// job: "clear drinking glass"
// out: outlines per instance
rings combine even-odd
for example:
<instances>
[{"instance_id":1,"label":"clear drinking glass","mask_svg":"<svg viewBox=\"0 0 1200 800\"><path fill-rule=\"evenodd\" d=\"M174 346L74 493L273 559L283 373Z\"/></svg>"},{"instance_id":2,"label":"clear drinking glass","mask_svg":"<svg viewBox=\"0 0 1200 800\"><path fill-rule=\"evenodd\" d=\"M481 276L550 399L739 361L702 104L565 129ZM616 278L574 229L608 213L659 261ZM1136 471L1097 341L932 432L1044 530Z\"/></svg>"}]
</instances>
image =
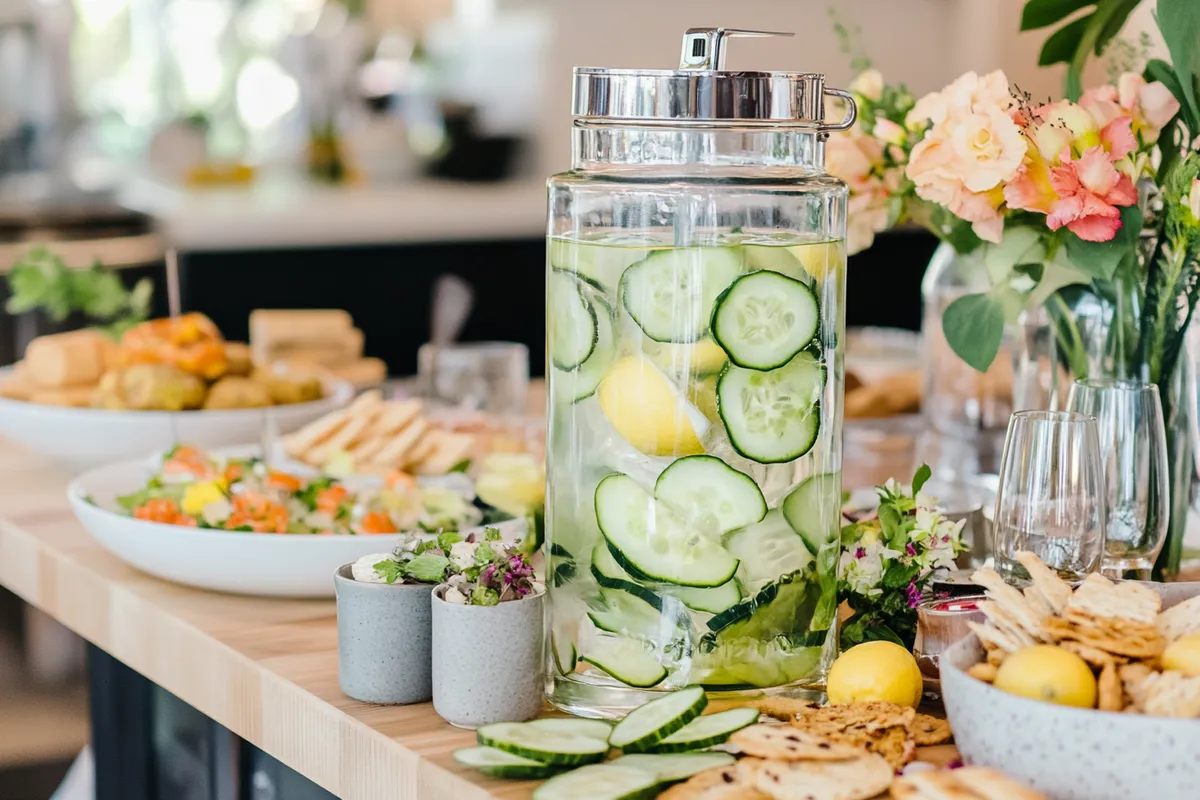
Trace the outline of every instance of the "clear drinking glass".
<instances>
[{"instance_id":1,"label":"clear drinking glass","mask_svg":"<svg viewBox=\"0 0 1200 800\"><path fill-rule=\"evenodd\" d=\"M529 354L526 345L510 342L478 342L446 345L425 344L418 351L418 385L423 397L466 410L502 414L526 414L529 382Z\"/></svg>"},{"instance_id":2,"label":"clear drinking glass","mask_svg":"<svg viewBox=\"0 0 1200 800\"><path fill-rule=\"evenodd\" d=\"M844 346L846 185L824 173L824 136L853 118L852 103L841 123L825 124L823 103L824 77L809 73L726 72L719 66L724 30L688 30L680 70L576 69L572 170L551 178L547 282L548 367L547 524L548 573L564 577L548 585L549 698L558 707L587 716L617 716L661 693L697 683L713 691L765 691L821 682L836 650Z\"/></svg>"},{"instance_id":3,"label":"clear drinking glass","mask_svg":"<svg viewBox=\"0 0 1200 800\"><path fill-rule=\"evenodd\" d=\"M1073 585L1099 569L1104 547L1106 510L1105 487L1096 419L1080 413L1061 411L1019 411L1010 416L1000 470L993 534L996 568L1008 582L1020 585L1029 581L1029 575L1013 556L1017 551L1031 551Z\"/></svg>"},{"instance_id":4,"label":"clear drinking glass","mask_svg":"<svg viewBox=\"0 0 1200 800\"><path fill-rule=\"evenodd\" d=\"M1113 577L1124 577L1125 571L1136 571L1139 578L1147 578L1168 532L1169 520L1168 462L1165 429L1158 389L1155 385L1132 381L1102 379L1076 381L1070 389L1067 410L1091 416L1097 420L1100 453L1107 491L1106 521L1107 528L1102 569Z\"/></svg>"}]
</instances>

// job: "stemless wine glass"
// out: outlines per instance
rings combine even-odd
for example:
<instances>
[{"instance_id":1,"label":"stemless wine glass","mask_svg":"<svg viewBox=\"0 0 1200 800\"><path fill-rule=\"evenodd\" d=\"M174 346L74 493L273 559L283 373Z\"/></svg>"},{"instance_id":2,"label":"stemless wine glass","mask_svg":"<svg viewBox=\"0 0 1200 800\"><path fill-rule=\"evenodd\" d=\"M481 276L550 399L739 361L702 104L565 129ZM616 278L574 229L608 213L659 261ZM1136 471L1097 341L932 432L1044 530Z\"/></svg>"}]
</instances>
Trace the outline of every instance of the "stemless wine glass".
<instances>
[{"instance_id":1,"label":"stemless wine glass","mask_svg":"<svg viewBox=\"0 0 1200 800\"><path fill-rule=\"evenodd\" d=\"M1146 579L1165 540L1169 525L1168 463L1164 421L1157 386L1147 383L1104 379L1076 381L1072 386L1067 403L1068 410L1092 416L1097 420L1100 453L1107 491L1106 518L1106 536L1102 570L1111 577L1125 577L1130 570L1134 577Z\"/></svg>"},{"instance_id":2,"label":"stemless wine glass","mask_svg":"<svg viewBox=\"0 0 1200 800\"><path fill-rule=\"evenodd\" d=\"M1091 416L1065 411L1019 411L1010 416L1001 463L993 533L996 567L1008 582L1019 585L1028 583L1029 575L1013 556L1020 551L1031 551L1070 583L1076 584L1100 567L1105 535L1105 488L1101 462L1097 423Z\"/></svg>"}]
</instances>

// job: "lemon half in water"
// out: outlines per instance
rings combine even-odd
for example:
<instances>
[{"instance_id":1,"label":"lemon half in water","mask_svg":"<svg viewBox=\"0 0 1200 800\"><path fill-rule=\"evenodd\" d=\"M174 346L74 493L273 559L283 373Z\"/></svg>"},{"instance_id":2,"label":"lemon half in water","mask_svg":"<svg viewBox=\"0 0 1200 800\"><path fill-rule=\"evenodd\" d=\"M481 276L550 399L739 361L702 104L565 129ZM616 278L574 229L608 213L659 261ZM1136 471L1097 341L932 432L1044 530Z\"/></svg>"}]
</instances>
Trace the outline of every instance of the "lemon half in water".
<instances>
[{"instance_id":1,"label":"lemon half in water","mask_svg":"<svg viewBox=\"0 0 1200 800\"><path fill-rule=\"evenodd\" d=\"M618 433L642 453L654 456L683 456L704 453L700 438L710 425L702 412L696 409L667 377L646 358L631 356L619 360L612 368L599 387L598 396L600 408Z\"/></svg>"}]
</instances>

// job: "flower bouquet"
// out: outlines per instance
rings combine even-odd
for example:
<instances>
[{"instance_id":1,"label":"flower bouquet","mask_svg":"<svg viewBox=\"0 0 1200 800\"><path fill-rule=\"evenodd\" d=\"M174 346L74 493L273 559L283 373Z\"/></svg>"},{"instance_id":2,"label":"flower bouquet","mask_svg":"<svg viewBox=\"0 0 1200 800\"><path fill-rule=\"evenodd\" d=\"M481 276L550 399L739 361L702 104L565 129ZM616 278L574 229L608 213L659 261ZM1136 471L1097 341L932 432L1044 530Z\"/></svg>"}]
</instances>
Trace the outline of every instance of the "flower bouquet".
<instances>
[{"instance_id":1,"label":"flower bouquet","mask_svg":"<svg viewBox=\"0 0 1200 800\"><path fill-rule=\"evenodd\" d=\"M866 641L885 640L899 644L909 650L913 648L917 625L917 607L936 570L953 568L956 557L964 548L960 535L966 520L954 522L946 518L934 500L920 493L931 474L930 467L922 465L914 477L909 491L891 479L877 488L880 504L876 518L850 524L843 529L838 600L849 605L854 613L841 626L840 646L844 650Z\"/></svg>"},{"instance_id":2,"label":"flower bouquet","mask_svg":"<svg viewBox=\"0 0 1200 800\"><path fill-rule=\"evenodd\" d=\"M999 351L1005 328L1028 309L1044 308L1052 325L1057 362L1069 378L1110 377L1157 383L1163 401L1173 474L1190 476L1190 448L1180 366L1184 335L1200 296L1200 53L1200 4L1192 0L1158 0L1158 22L1174 64L1152 59L1141 72L1125 71L1106 84L1083 91L1077 73L1088 53L1113 37L1136 0L1032 0L1025 6L1025 28L1048 26L1089 5L1097 10L1068 24L1048 41L1041 61L1069 60L1073 66L1066 99L1040 103L1011 85L1003 73L965 74L944 89L917 99L902 86L888 86L876 70L865 70L850 86L860 107L856 126L828 141L828 169L850 185L850 252L869 246L875 233L901 220L921 224L979 267L990 289L960 296L943 311L943 334L954 352L975 370L986 371ZM1189 483L1173 488L1171 533L1158 564L1158 573L1178 571Z\"/></svg>"}]
</instances>

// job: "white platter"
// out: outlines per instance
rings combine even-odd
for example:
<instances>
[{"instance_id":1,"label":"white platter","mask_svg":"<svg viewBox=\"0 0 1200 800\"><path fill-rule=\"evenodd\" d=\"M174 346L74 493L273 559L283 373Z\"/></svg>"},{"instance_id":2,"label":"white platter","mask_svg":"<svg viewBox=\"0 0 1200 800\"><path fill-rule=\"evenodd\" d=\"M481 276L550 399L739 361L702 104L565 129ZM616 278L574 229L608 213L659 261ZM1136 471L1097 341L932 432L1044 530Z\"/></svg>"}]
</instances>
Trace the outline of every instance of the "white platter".
<instances>
[{"instance_id":1,"label":"white platter","mask_svg":"<svg viewBox=\"0 0 1200 800\"><path fill-rule=\"evenodd\" d=\"M116 497L138 490L151 474L151 462L142 457L95 469L73 480L67 489L68 500L78 519L101 545L125 562L156 577L199 588L246 595L303 598L334 597L334 570L367 554L389 552L399 542L400 534L360 536L352 535L262 534L197 529L138 520L107 510L116 506ZM496 525L509 541L524 536L524 520L509 520Z\"/></svg>"},{"instance_id":2,"label":"white platter","mask_svg":"<svg viewBox=\"0 0 1200 800\"><path fill-rule=\"evenodd\" d=\"M348 403L354 394L353 386L344 381L331 381L325 384L325 396L317 401L268 408L171 412L161 411L121 411L53 406L0 398L0 436L78 472L104 464L166 450L180 442L207 449L259 441L270 423L279 434L292 432Z\"/></svg>"}]
</instances>

